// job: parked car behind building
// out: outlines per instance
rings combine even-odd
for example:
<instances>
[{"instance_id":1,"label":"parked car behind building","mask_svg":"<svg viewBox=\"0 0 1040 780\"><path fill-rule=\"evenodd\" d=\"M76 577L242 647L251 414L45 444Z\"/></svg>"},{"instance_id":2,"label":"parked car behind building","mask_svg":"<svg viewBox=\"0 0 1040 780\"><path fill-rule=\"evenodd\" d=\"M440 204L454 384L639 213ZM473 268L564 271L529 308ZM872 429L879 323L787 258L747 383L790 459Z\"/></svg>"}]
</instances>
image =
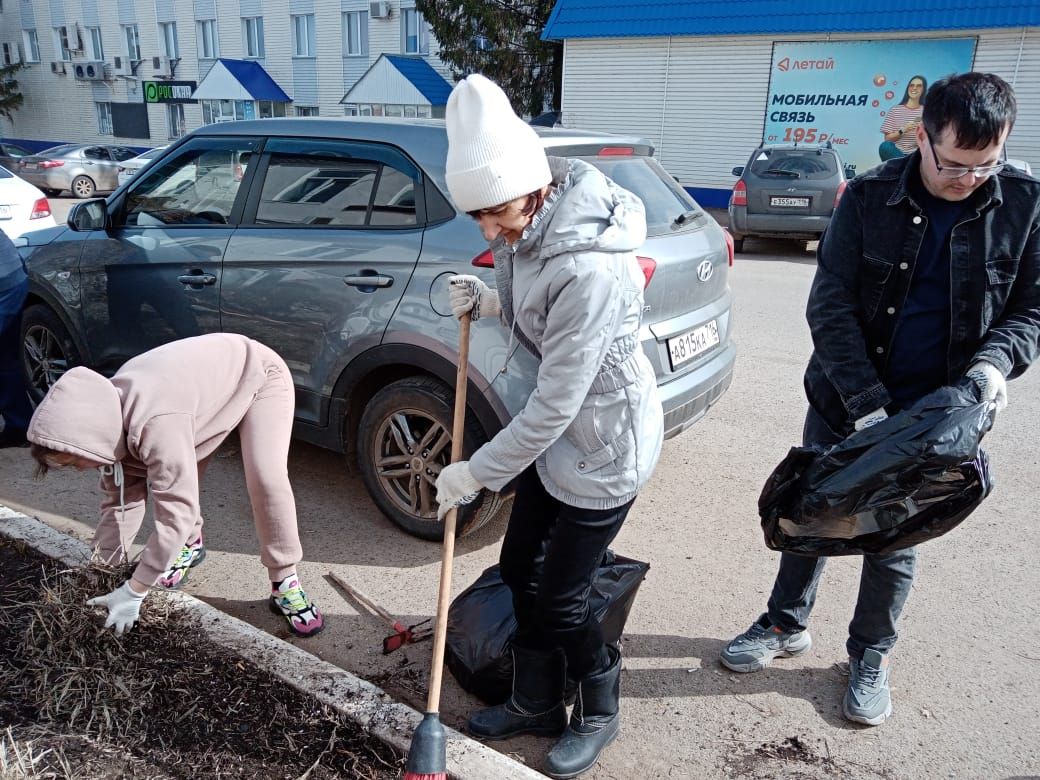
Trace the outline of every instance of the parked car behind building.
<instances>
[{"instance_id":1,"label":"parked car behind building","mask_svg":"<svg viewBox=\"0 0 1040 780\"><path fill-rule=\"evenodd\" d=\"M818 240L829 223L833 212L846 186L847 174L838 153L827 144L823 146L789 145L761 146L752 153L746 165L733 168L732 175L740 177L733 189L728 207L729 229L733 236L736 251L743 251L745 237L752 236Z\"/></svg>"},{"instance_id":2,"label":"parked car behind building","mask_svg":"<svg viewBox=\"0 0 1040 780\"><path fill-rule=\"evenodd\" d=\"M433 483L449 456L458 327L449 307L447 279L455 273L475 273L495 285L490 253L473 220L455 210L445 194L446 132L439 120L279 119L212 124L190 133L108 199L78 203L69 214L69 227L30 235L22 248L32 285L22 323L27 379L38 398L68 366L83 363L109 374L130 357L172 339L221 330L249 335L271 346L286 359L297 387L296 437L356 456L364 481L380 509L404 530L428 538L440 538ZM667 435L675 435L696 421L727 390L736 354L731 335L729 272L733 252L724 233L651 157L652 148L642 139L542 128L539 132L550 154L582 157L644 200L650 235L638 255L647 281L643 345L658 374ZM521 410L533 386L538 363L520 346L504 373L510 334L494 323L478 322L473 326L466 453L471 453ZM462 533L479 527L499 512L502 497L486 492L459 513Z\"/></svg>"},{"instance_id":3,"label":"parked car behind building","mask_svg":"<svg viewBox=\"0 0 1040 780\"><path fill-rule=\"evenodd\" d=\"M5 168L0 167L0 229L10 238L14 238L26 232L55 226L55 222L47 199L39 189L18 177Z\"/></svg>"},{"instance_id":4,"label":"parked car behind building","mask_svg":"<svg viewBox=\"0 0 1040 780\"><path fill-rule=\"evenodd\" d=\"M96 193L111 192L118 187L117 173L120 162L136 156L137 152L129 147L91 144L66 144L42 151L37 154L21 158L19 164L18 175L41 189L49 197L55 197L67 189L77 198L84 199L93 197Z\"/></svg>"}]
</instances>

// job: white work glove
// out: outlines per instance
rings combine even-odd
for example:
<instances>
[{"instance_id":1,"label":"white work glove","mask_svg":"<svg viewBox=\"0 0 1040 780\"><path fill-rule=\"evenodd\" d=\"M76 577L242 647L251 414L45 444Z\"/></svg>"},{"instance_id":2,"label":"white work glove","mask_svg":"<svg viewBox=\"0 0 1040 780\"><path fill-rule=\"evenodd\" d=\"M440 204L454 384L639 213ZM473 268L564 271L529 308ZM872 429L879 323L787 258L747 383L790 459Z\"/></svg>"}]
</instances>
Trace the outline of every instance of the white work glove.
<instances>
[{"instance_id":1,"label":"white work glove","mask_svg":"<svg viewBox=\"0 0 1040 780\"><path fill-rule=\"evenodd\" d=\"M882 407L858 419L854 423L854 430L857 432L881 422L888 418L888 415L884 408Z\"/></svg>"},{"instance_id":2,"label":"white work glove","mask_svg":"<svg viewBox=\"0 0 1040 780\"><path fill-rule=\"evenodd\" d=\"M467 312L471 312L471 321L476 321L483 317L498 318L501 308L498 293L487 285L477 277L472 275L456 275L449 278L449 295L452 311L456 318L460 318Z\"/></svg>"},{"instance_id":3,"label":"white work glove","mask_svg":"<svg viewBox=\"0 0 1040 780\"><path fill-rule=\"evenodd\" d=\"M108 611L105 628L114 627L117 635L121 636L125 631L129 630L138 619L141 605L147 594L138 594L132 589L129 579L117 589L105 595L92 598L85 603L90 606L104 606Z\"/></svg>"},{"instance_id":4,"label":"white work glove","mask_svg":"<svg viewBox=\"0 0 1040 780\"><path fill-rule=\"evenodd\" d=\"M971 366L966 373L966 377L974 381L980 391L982 402L994 402L998 413L1002 412L1007 406L1007 396L1006 381L1003 375L997 367L987 361L980 360Z\"/></svg>"},{"instance_id":5,"label":"white work glove","mask_svg":"<svg viewBox=\"0 0 1040 780\"><path fill-rule=\"evenodd\" d=\"M462 461L443 467L435 483L436 493L436 499L438 503L438 520L441 520L450 508L469 503L475 499L483 486L472 476L468 461Z\"/></svg>"}]
</instances>

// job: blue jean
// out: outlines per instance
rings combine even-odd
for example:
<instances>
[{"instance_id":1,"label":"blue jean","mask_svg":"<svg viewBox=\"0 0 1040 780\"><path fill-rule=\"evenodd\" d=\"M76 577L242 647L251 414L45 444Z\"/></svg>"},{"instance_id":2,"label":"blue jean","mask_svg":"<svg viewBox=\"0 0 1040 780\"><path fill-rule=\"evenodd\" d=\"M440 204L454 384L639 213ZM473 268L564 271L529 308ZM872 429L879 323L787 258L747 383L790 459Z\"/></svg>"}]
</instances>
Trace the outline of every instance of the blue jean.
<instances>
[{"instance_id":1,"label":"blue jean","mask_svg":"<svg viewBox=\"0 0 1040 780\"><path fill-rule=\"evenodd\" d=\"M0 290L0 415L4 417L5 430L24 432L27 428L32 415L32 407L28 398L21 368L20 341L21 313L28 289L28 281L24 280L19 284L5 290Z\"/></svg>"},{"instance_id":2,"label":"blue jean","mask_svg":"<svg viewBox=\"0 0 1040 780\"><path fill-rule=\"evenodd\" d=\"M609 545L620 529L634 501L614 509L594 510L577 508L558 501L546 492L533 463L518 478L514 502L500 554L501 576L511 592L518 626L513 642L528 649L546 651L562 647L567 659L568 677L579 680L606 668L610 661L599 623L590 607L590 591L595 573Z\"/></svg>"},{"instance_id":3,"label":"blue jean","mask_svg":"<svg viewBox=\"0 0 1040 780\"><path fill-rule=\"evenodd\" d=\"M916 547L880 555L864 555L858 597L846 645L849 656L860 660L866 648L886 654L894 645L897 638L896 623L907 599L914 579ZM779 569L768 604L767 612L770 622L786 631L805 630L815 601L820 578L827 559L782 553ZM841 440L811 407L806 418L803 434L803 445L831 444Z\"/></svg>"}]
</instances>

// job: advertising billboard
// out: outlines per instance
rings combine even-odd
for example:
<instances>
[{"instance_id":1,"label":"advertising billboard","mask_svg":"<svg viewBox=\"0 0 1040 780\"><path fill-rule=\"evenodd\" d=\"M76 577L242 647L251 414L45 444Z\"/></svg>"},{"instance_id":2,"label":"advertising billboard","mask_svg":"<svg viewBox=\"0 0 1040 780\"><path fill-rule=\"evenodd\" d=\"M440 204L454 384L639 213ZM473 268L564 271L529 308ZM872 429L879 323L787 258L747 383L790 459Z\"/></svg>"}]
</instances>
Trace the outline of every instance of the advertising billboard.
<instances>
[{"instance_id":1,"label":"advertising billboard","mask_svg":"<svg viewBox=\"0 0 1040 780\"><path fill-rule=\"evenodd\" d=\"M815 144L830 142L839 152L844 162L859 174L892 157L912 152L916 148L915 135L927 86L942 77L972 70L976 39L972 38L815 42L778 42L774 44L763 136L766 144L804 143Z\"/></svg>"}]
</instances>

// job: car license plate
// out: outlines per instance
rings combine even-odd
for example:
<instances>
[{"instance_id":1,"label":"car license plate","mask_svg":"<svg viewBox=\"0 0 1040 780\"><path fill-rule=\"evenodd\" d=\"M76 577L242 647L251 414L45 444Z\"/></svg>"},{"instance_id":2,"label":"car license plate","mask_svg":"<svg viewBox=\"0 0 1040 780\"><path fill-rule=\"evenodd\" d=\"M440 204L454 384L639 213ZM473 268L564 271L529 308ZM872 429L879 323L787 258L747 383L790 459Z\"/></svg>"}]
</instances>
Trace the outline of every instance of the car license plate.
<instances>
[{"instance_id":1,"label":"car license plate","mask_svg":"<svg viewBox=\"0 0 1040 780\"><path fill-rule=\"evenodd\" d=\"M34 170L38 167L36 163L22 163L22 167L28 170Z\"/></svg>"},{"instance_id":2,"label":"car license plate","mask_svg":"<svg viewBox=\"0 0 1040 780\"><path fill-rule=\"evenodd\" d=\"M0 205L0 219L11 219L11 207L8 205Z\"/></svg>"},{"instance_id":3,"label":"car license plate","mask_svg":"<svg viewBox=\"0 0 1040 780\"><path fill-rule=\"evenodd\" d=\"M770 206L779 207L808 207L810 204L810 197L775 197L770 197Z\"/></svg>"},{"instance_id":4,"label":"car license plate","mask_svg":"<svg viewBox=\"0 0 1040 780\"><path fill-rule=\"evenodd\" d=\"M668 348L673 371L679 366L720 343L717 321L713 320L704 325L667 340Z\"/></svg>"}]
</instances>

